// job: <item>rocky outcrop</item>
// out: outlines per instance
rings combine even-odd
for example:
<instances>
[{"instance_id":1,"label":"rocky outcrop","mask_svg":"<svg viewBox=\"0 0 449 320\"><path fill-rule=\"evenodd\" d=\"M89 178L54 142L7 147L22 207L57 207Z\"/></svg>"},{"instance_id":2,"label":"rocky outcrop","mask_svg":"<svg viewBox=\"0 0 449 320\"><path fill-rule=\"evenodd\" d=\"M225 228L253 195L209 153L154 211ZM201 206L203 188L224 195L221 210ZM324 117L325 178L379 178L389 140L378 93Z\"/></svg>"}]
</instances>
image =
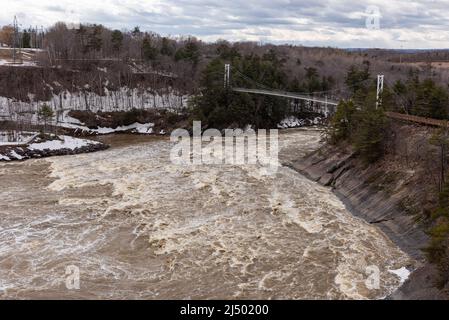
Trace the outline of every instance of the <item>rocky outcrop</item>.
<instances>
[{"instance_id":1,"label":"rocky outcrop","mask_svg":"<svg viewBox=\"0 0 449 320\"><path fill-rule=\"evenodd\" d=\"M420 266L410 277L399 290L397 290L389 299L447 299L444 294L434 286L434 280L436 276L436 271L432 266L426 263L422 250L426 246L428 239L424 227L417 222L416 215L411 214L404 206L404 199L411 194L405 177L387 170L382 166L386 164L367 165L361 162L355 155L350 147L337 147L327 145L305 157L288 162L288 166L322 185L331 187L353 214L381 228L383 232L405 252L417 260Z\"/></svg>"},{"instance_id":2,"label":"rocky outcrop","mask_svg":"<svg viewBox=\"0 0 449 320\"><path fill-rule=\"evenodd\" d=\"M400 248L416 259L422 259L422 247L427 243L427 237L424 231L418 227L413 216L400 209L401 198L391 193L387 192L388 186L371 185L372 176L377 170L361 165L349 148L342 149L327 146L305 158L293 162L291 167L325 186L331 186L335 192L355 215L361 217L370 223L378 225Z\"/></svg>"},{"instance_id":3,"label":"rocky outcrop","mask_svg":"<svg viewBox=\"0 0 449 320\"><path fill-rule=\"evenodd\" d=\"M8 146L0 147L0 162L23 161L29 159L41 158L53 156L71 155L94 152L108 149L109 145L101 143L95 143L73 149L67 148L63 148L55 150L49 149L40 150L32 149L27 148L27 146Z\"/></svg>"}]
</instances>

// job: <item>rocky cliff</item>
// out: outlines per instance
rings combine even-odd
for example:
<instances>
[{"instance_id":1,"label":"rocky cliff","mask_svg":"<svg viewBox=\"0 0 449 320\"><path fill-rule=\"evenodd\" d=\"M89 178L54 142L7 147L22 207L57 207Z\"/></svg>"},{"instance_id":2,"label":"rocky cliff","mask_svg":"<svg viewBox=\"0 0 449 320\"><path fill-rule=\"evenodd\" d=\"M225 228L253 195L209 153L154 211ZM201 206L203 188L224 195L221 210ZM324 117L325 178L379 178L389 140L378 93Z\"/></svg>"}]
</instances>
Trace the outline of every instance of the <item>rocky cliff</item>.
<instances>
[{"instance_id":1,"label":"rocky cliff","mask_svg":"<svg viewBox=\"0 0 449 320\"><path fill-rule=\"evenodd\" d=\"M433 172L435 168L430 156L436 151L428 142L432 129L407 125L398 125L391 134L392 140L384 159L373 164L363 163L355 154L349 145L343 145L337 146L325 145L318 150L302 158L295 159L285 164L323 185L331 187L347 206L353 214L364 219L368 222L379 226L384 233L404 251L417 260L419 267L399 290L389 298L394 299L443 299L448 297L434 286L436 275L435 268L426 262L422 249L426 246L428 239L426 232L426 217L435 204L437 195L435 179Z\"/></svg>"}]
</instances>

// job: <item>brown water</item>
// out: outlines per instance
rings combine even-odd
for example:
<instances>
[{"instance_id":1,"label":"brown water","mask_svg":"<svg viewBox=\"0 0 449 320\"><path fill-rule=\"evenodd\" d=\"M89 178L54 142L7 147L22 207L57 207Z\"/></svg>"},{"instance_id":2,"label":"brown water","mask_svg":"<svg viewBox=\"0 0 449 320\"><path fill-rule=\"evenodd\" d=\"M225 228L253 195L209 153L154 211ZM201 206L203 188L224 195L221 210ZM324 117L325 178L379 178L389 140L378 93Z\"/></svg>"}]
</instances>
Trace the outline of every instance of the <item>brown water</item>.
<instances>
[{"instance_id":1,"label":"brown water","mask_svg":"<svg viewBox=\"0 0 449 320\"><path fill-rule=\"evenodd\" d=\"M165 299L222 298L226 299L379 298L386 296L400 285L399 277L389 271L414 263L376 228L352 216L331 191L282 166L274 176L263 176L256 166L202 166L182 167L171 164L169 160L170 142L166 139L120 135L104 138L114 142L114 147L102 152L29 161L11 164L0 164L0 298L72 298ZM317 148L319 144L319 131L290 131L280 135L281 159L286 161ZM69 264L80 268L80 290L66 289L66 268ZM365 284L367 277L366 268L372 264L380 268L380 288L369 290Z\"/></svg>"}]
</instances>

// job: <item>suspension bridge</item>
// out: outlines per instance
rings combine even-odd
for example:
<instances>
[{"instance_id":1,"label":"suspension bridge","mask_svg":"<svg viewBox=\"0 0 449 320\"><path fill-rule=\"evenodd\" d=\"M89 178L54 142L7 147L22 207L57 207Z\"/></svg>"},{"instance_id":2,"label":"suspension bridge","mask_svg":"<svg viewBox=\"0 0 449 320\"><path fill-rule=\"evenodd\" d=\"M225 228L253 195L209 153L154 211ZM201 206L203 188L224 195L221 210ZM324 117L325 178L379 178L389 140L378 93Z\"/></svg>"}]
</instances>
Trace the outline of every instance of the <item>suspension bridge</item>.
<instances>
[{"instance_id":1,"label":"suspension bridge","mask_svg":"<svg viewBox=\"0 0 449 320\"><path fill-rule=\"evenodd\" d=\"M264 95L287 98L299 101L304 101L310 105L318 105L322 112L326 114L331 114L335 112L336 107L343 98L336 98L336 93L341 93L350 87L317 92L303 93L290 92L286 91L269 88L245 75L245 74L234 68L234 75L240 77L253 85L257 88L250 88L236 87L232 86L231 77L231 64L225 64L224 81L224 87L229 89L235 92ZM377 84L377 99L376 108L381 102L381 96L384 86L384 75L378 75ZM331 98L327 98L329 94L333 94Z\"/></svg>"}]
</instances>

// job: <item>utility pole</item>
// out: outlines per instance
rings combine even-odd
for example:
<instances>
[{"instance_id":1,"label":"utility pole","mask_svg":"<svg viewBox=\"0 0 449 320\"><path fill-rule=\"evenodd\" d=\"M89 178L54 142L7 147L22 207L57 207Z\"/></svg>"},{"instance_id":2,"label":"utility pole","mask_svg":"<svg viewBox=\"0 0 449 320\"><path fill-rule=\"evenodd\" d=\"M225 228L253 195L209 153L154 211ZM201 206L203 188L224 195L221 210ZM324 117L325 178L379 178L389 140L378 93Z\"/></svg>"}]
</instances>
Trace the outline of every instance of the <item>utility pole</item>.
<instances>
[{"instance_id":1,"label":"utility pole","mask_svg":"<svg viewBox=\"0 0 449 320\"><path fill-rule=\"evenodd\" d=\"M16 49L18 34L18 25L16 16L14 16L13 27L14 31L13 42L13 62L15 65L16 61Z\"/></svg>"},{"instance_id":2,"label":"utility pole","mask_svg":"<svg viewBox=\"0 0 449 320\"><path fill-rule=\"evenodd\" d=\"M229 96L230 78L230 73L231 65L229 64L225 64L224 80L225 96L225 100L226 108L230 107L229 106Z\"/></svg>"},{"instance_id":3,"label":"utility pole","mask_svg":"<svg viewBox=\"0 0 449 320\"><path fill-rule=\"evenodd\" d=\"M377 88L376 105L376 109L380 106L382 105L382 95L384 87L384 75L378 75L377 80Z\"/></svg>"},{"instance_id":4,"label":"utility pole","mask_svg":"<svg viewBox=\"0 0 449 320\"><path fill-rule=\"evenodd\" d=\"M14 16L13 29L14 29L13 44L13 62L15 65L20 58L20 62L21 60L21 48L22 44L21 43L21 39L19 30L19 26L18 21L16 16Z\"/></svg>"}]
</instances>

